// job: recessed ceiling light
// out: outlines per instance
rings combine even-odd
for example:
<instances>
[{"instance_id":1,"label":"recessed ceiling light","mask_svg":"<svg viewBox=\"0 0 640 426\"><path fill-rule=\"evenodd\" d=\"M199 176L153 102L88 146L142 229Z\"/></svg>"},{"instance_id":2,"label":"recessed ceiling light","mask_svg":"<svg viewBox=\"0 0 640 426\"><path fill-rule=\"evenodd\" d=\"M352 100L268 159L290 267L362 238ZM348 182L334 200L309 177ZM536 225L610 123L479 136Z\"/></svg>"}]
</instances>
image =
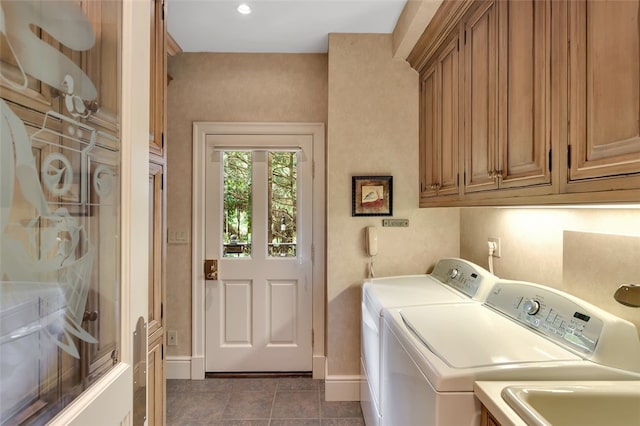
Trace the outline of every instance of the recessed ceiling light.
<instances>
[{"instance_id":1,"label":"recessed ceiling light","mask_svg":"<svg viewBox=\"0 0 640 426\"><path fill-rule=\"evenodd\" d=\"M242 3L237 7L237 11L241 14L246 15L250 14L252 11L251 7L247 4L246 3Z\"/></svg>"}]
</instances>

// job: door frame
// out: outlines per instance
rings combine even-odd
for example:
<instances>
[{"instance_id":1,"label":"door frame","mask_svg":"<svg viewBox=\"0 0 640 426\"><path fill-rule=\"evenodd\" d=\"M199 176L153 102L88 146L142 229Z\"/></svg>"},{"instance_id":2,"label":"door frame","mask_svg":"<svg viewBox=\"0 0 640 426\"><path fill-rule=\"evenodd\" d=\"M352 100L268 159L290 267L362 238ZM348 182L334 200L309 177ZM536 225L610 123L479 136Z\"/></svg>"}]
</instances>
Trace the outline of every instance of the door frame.
<instances>
[{"instance_id":1,"label":"door frame","mask_svg":"<svg viewBox=\"0 0 640 426\"><path fill-rule=\"evenodd\" d=\"M325 372L325 350L324 346L325 336L325 242L326 238L325 213L325 132L323 123L267 123L245 122L194 122L192 144L193 164L192 191L192 347L190 376L192 380L205 378L205 280L203 269L205 250L205 176L206 136L212 135L308 135L312 137L313 172L312 209L313 214L312 231L312 334L312 373L314 379L323 379Z\"/></svg>"}]
</instances>

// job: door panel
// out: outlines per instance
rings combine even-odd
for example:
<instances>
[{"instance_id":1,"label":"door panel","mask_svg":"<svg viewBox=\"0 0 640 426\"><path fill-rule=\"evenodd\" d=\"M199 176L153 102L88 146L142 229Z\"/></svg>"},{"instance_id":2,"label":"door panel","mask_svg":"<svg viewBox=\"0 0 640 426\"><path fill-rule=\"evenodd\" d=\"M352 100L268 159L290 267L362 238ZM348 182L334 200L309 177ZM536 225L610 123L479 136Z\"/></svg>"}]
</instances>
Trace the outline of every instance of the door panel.
<instances>
[{"instance_id":1,"label":"door panel","mask_svg":"<svg viewBox=\"0 0 640 426\"><path fill-rule=\"evenodd\" d=\"M269 289L267 303L267 317L269 320L268 326L269 332L268 345L295 344L296 329L295 329L297 314L296 294L298 285L297 281L289 280L291 281L268 281L268 287Z\"/></svg>"},{"instance_id":2,"label":"door panel","mask_svg":"<svg viewBox=\"0 0 640 426\"><path fill-rule=\"evenodd\" d=\"M435 62L424 75L421 82L421 102L423 113L420 118L420 149L421 187L421 198L450 195L457 195L459 191L458 124L459 111L458 92L459 71L458 56L458 37L454 37L438 56Z\"/></svg>"},{"instance_id":3,"label":"door panel","mask_svg":"<svg viewBox=\"0 0 640 426\"><path fill-rule=\"evenodd\" d=\"M221 318L223 321L221 327L224 331L221 341L223 346L246 345L252 343L251 330L253 305L252 300L252 285L251 281L239 282L232 282L222 281L224 297L220 307L222 313Z\"/></svg>"},{"instance_id":4,"label":"door panel","mask_svg":"<svg viewBox=\"0 0 640 426\"><path fill-rule=\"evenodd\" d=\"M640 172L640 62L638 58L640 47L640 4L636 1L616 1L602 2L593 1L589 2L569 2L569 23L571 43L570 56L570 105L575 106L570 109L570 140L571 152L569 177L571 181Z\"/></svg>"},{"instance_id":5,"label":"door panel","mask_svg":"<svg viewBox=\"0 0 640 426\"><path fill-rule=\"evenodd\" d=\"M206 283L205 322L206 372L263 371L310 371L312 366L311 323L312 292L308 285L311 275L311 190L312 180L311 137L303 135L218 135L207 139L208 159L206 166L206 259L218 259L218 280L211 280Z\"/></svg>"},{"instance_id":6,"label":"door panel","mask_svg":"<svg viewBox=\"0 0 640 426\"><path fill-rule=\"evenodd\" d=\"M497 112L497 27L496 4L492 2L486 2L481 8L476 11L466 24L465 29L465 96L465 169L466 175L465 192L472 192L498 188L498 183L495 174L496 170L497 134L496 122Z\"/></svg>"}]
</instances>

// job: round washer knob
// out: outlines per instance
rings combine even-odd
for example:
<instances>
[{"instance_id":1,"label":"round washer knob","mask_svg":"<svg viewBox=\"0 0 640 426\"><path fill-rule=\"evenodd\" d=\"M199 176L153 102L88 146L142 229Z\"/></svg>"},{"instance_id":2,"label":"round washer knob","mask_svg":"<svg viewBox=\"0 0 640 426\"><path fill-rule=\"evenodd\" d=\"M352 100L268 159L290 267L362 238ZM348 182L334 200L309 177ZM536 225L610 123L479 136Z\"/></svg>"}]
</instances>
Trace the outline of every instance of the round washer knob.
<instances>
[{"instance_id":1,"label":"round washer knob","mask_svg":"<svg viewBox=\"0 0 640 426\"><path fill-rule=\"evenodd\" d=\"M535 315L540 309L540 304L537 300L531 299L532 300L527 300L524 304L524 311L529 315Z\"/></svg>"},{"instance_id":2,"label":"round washer knob","mask_svg":"<svg viewBox=\"0 0 640 426\"><path fill-rule=\"evenodd\" d=\"M454 268L450 271L449 276L452 280L453 279L457 277L459 273L458 269Z\"/></svg>"}]
</instances>

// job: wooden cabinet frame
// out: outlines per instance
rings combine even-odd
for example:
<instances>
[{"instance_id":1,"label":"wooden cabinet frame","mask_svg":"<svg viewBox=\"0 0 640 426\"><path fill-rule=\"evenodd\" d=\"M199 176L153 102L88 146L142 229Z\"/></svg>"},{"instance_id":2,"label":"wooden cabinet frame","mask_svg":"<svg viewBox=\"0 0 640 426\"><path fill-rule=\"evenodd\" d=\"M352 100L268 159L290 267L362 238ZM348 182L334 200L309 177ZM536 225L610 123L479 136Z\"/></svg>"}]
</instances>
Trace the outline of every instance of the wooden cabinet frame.
<instances>
[{"instance_id":1,"label":"wooden cabinet frame","mask_svg":"<svg viewBox=\"0 0 640 426\"><path fill-rule=\"evenodd\" d=\"M147 355L148 365L148 399L148 424L165 425L166 408L165 362L164 357L166 341L166 328L164 316L165 304L166 214L166 193L165 189L166 173L166 154L165 143L166 123L167 63L167 38L165 12L165 0L150 0L151 17L150 34L150 84L149 159L149 250L148 315L148 351Z\"/></svg>"}]
</instances>

